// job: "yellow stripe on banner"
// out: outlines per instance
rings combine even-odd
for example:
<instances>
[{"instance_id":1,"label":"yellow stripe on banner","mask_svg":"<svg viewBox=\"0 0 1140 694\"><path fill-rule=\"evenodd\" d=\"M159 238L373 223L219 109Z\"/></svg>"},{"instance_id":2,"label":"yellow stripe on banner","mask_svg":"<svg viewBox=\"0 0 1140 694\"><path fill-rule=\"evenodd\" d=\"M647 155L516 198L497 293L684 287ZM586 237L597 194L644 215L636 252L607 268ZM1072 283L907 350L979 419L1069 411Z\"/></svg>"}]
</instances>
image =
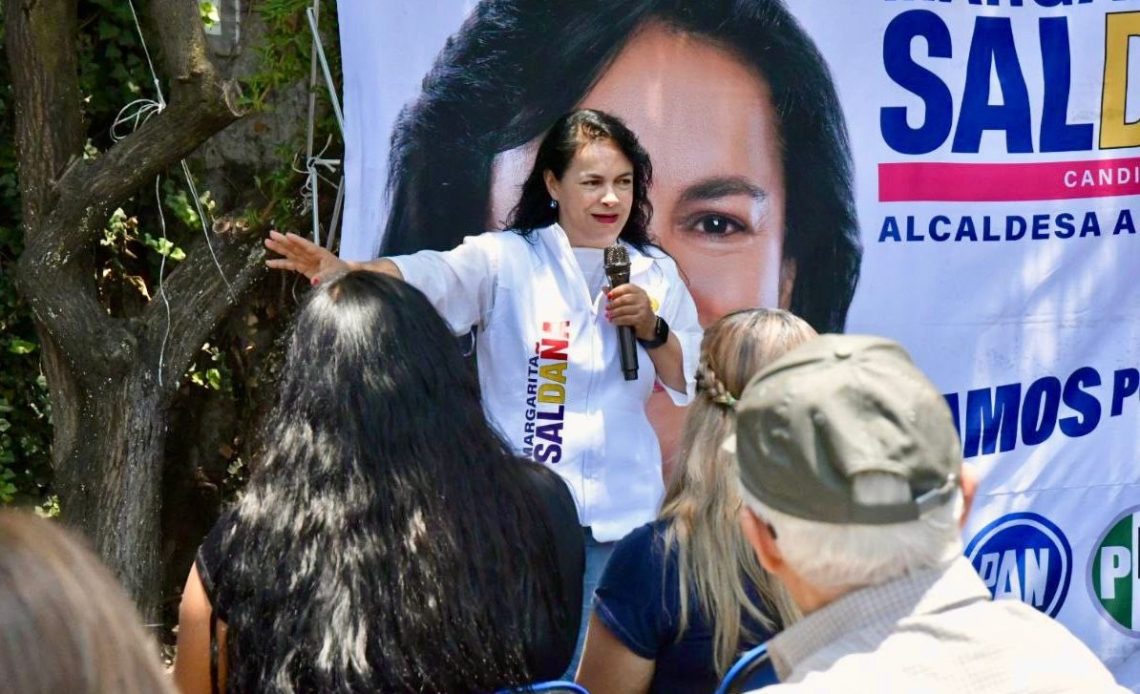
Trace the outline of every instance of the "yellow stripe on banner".
<instances>
[{"instance_id":1,"label":"yellow stripe on banner","mask_svg":"<svg viewBox=\"0 0 1140 694\"><path fill-rule=\"evenodd\" d=\"M1129 77L1128 72L1128 58L1130 38L1140 36L1140 12L1126 12L1106 14L1106 35L1104 77L1099 145L1101 149L1119 148L1140 146L1140 119L1132 123L1126 122L1126 107ZM1140 82L1140 74L1136 78Z\"/></svg>"}]
</instances>

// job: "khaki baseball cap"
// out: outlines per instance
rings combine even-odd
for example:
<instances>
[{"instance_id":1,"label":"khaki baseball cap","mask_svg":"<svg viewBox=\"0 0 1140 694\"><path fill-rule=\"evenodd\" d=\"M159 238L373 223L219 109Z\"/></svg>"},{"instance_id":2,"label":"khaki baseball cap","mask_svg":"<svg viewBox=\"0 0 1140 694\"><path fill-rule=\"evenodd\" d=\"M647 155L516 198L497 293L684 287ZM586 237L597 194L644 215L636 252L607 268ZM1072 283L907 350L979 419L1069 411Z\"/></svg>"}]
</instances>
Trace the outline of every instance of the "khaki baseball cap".
<instances>
[{"instance_id":1,"label":"khaki baseball cap","mask_svg":"<svg viewBox=\"0 0 1140 694\"><path fill-rule=\"evenodd\" d=\"M725 446L736 451L743 487L757 499L771 508L800 518L828 523L883 524L911 521L951 499L957 487L962 461L959 439L946 401L932 383L921 373L901 346L880 336L826 335L810 340L769 365L748 382L737 405L737 430ZM913 493L909 502L886 505L859 504L853 499L851 479L863 472L886 472L906 479Z\"/></svg>"}]
</instances>

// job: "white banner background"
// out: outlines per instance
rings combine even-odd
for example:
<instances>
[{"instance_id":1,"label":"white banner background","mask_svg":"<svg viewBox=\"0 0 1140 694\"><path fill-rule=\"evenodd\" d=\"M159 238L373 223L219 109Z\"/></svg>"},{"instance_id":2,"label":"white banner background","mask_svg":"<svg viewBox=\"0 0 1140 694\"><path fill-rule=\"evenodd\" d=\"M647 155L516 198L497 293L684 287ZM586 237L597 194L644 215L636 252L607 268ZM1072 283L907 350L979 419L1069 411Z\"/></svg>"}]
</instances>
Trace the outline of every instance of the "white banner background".
<instances>
[{"instance_id":1,"label":"white banner background","mask_svg":"<svg viewBox=\"0 0 1140 694\"><path fill-rule=\"evenodd\" d=\"M1090 366L1099 377L1073 385L1099 404L1099 415L1074 390L1061 398L1055 418L1090 431L1079 437L1068 437L1058 424L1041 443L1027 444L1020 430L1011 449L967 457L982 473L982 487L963 537L967 542L988 525L1015 511L1039 514L1059 528L1071 545L1071 578L1057 617L1106 661L1123 684L1140 691L1140 623L1124 626L1101 609L1089 559L1100 562L1099 540L1121 514L1140 503L1140 395L1130 394L1113 417L1114 384L1117 371L1140 368L1140 292L1136 292L1140 239L1127 229L1113 233L1123 210L1139 215L1137 195L1015 201L880 202L879 164L922 161L963 163L1076 162L1139 157L1140 146L1099 151L1107 14L1140 11L1140 1L1102 0L1046 8L1031 0L1018 7L987 7L959 0L953 2L794 0L789 5L827 60L843 104L852 144L858 213L864 247L861 279L847 320L847 331L883 334L901 341L944 393L958 395L960 426L966 427L968 392L1011 384L1021 384L1015 428L1036 430L1041 415L1021 422L1025 397L1034 382L1054 376L1062 388L1077 369ZM345 89L347 183L342 255L351 259L375 257L384 220L389 137L398 111L417 97L420 82L445 41L476 5L471 0L386 2L341 0L339 7ZM1017 65L1028 92L1033 153L1010 153L1005 133L986 130L977 153L951 152L978 18L1009 18ZM892 80L884 66L884 34L901 13L932 12L949 32L953 57L931 58L924 38L910 42L911 59L938 76L953 96L954 114L949 135L932 153L902 155L889 147L880 126L881 108L905 106L910 127L919 127L927 116L921 99ZM1094 133L1087 151L1039 152L1045 88L1039 18L1066 18L1072 81L1064 123L1092 123ZM1001 238L1008 214L1023 217L1031 228L1033 215L1048 215L1048 239L980 240L986 215ZM1140 121L1140 38L1129 41L1126 122ZM1071 213L1077 231L1088 212L1095 212L1100 233L1057 238L1057 214ZM1120 579L1118 596L1129 594L1133 614L1140 614L1140 561L1133 542L1131 576ZM895 240L883 232L888 216L897 220L904 240L908 215L922 241ZM940 243L929 238L929 219L943 214L952 239ZM1004 104L1000 77L989 67L989 104ZM952 240L964 217L974 220L979 240ZM1006 588L1018 593L1017 573Z\"/></svg>"}]
</instances>

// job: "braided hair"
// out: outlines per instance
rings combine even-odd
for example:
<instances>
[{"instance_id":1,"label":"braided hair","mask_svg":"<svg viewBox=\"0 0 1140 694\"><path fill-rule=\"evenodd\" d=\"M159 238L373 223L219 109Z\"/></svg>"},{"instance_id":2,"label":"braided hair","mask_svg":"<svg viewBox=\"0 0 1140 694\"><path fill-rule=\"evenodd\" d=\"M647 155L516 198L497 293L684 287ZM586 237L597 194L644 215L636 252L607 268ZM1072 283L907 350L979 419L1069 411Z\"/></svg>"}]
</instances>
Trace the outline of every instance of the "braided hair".
<instances>
[{"instance_id":1,"label":"braided hair","mask_svg":"<svg viewBox=\"0 0 1140 694\"><path fill-rule=\"evenodd\" d=\"M697 392L707 398L713 403L731 410L735 408L737 399L728 389L723 382L717 375L709 361L707 355L703 355L699 362L696 375L697 387Z\"/></svg>"},{"instance_id":2,"label":"braided hair","mask_svg":"<svg viewBox=\"0 0 1140 694\"><path fill-rule=\"evenodd\" d=\"M684 632L694 608L688 596L696 594L699 609L713 626L714 659L721 675L729 668L742 641L759 636L747 633L742 616L772 631L798 616L793 603L760 566L742 535L737 519L742 503L738 487L735 457L722 451L720 446L735 426L735 404L746 384L757 372L788 351L817 334L804 320L780 309L756 309L733 312L713 324L704 334L697 373L699 397L692 403L687 414L681 453L671 476L659 518L668 521L665 537L666 547L677 546L681 603L679 633Z\"/></svg>"}]
</instances>

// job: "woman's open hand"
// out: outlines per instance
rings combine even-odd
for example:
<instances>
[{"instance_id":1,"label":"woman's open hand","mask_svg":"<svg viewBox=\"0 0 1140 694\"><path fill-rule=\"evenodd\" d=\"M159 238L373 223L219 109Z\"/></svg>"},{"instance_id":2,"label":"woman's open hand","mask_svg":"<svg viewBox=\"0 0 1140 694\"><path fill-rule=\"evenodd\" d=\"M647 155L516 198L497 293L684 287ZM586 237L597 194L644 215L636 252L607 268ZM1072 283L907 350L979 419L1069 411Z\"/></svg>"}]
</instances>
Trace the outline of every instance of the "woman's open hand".
<instances>
[{"instance_id":1,"label":"woman's open hand","mask_svg":"<svg viewBox=\"0 0 1140 694\"><path fill-rule=\"evenodd\" d=\"M656 326L656 316L653 310L648 294L640 287L634 284L626 283L610 290L607 295L608 301L606 308L606 316L615 326L628 326L633 328L636 337L641 340L650 340L654 337Z\"/></svg>"},{"instance_id":2,"label":"woman's open hand","mask_svg":"<svg viewBox=\"0 0 1140 694\"><path fill-rule=\"evenodd\" d=\"M304 238L292 233L282 234L276 231L270 231L265 243L266 248L283 257L266 260L266 265L271 268L299 272L316 284L350 268L349 265L326 249Z\"/></svg>"}]
</instances>

